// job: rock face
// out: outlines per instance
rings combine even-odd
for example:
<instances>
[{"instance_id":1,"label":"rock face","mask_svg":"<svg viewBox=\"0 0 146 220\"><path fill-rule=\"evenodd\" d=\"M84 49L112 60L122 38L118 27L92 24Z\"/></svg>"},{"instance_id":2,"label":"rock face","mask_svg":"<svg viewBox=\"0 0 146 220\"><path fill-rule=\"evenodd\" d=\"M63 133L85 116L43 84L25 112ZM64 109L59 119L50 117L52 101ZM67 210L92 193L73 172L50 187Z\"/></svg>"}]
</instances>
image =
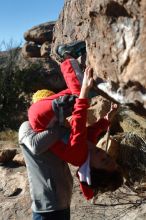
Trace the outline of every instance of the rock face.
<instances>
[{"instance_id":1,"label":"rock face","mask_svg":"<svg viewBox=\"0 0 146 220\"><path fill-rule=\"evenodd\" d=\"M145 75L146 65L146 49L145 45L146 31L146 4L145 0L138 1L136 0L118 0L114 1L110 0L72 0L67 2L66 0L64 8L60 16L60 19L56 22L54 35L53 36L53 41L55 46L63 42L70 42L78 39L85 40L87 44L87 52L88 62L93 68L96 74L106 79L117 81L127 81L130 79L138 81L144 86L146 87L146 79Z\"/></svg>"},{"instance_id":2,"label":"rock face","mask_svg":"<svg viewBox=\"0 0 146 220\"><path fill-rule=\"evenodd\" d=\"M101 118L103 118L110 109L111 105L110 101L107 100L100 96L96 96L98 97L93 97L91 100L90 107L88 108L87 115L87 126L93 125L93 123Z\"/></svg>"}]
</instances>

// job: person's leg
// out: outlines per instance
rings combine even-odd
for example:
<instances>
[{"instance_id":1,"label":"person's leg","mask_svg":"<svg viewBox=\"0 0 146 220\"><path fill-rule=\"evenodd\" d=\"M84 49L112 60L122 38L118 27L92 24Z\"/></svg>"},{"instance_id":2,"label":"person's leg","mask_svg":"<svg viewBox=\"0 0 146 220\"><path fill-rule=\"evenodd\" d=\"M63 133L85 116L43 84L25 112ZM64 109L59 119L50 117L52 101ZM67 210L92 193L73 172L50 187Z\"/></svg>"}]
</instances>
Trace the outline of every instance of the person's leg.
<instances>
[{"instance_id":1,"label":"person's leg","mask_svg":"<svg viewBox=\"0 0 146 220\"><path fill-rule=\"evenodd\" d=\"M79 95L80 93L83 77L84 75L81 69L80 68L78 63L76 59L72 58L68 59L65 60L65 61L61 63L61 71L63 75L68 88L69 88L72 93L72 94L76 94Z\"/></svg>"},{"instance_id":2,"label":"person's leg","mask_svg":"<svg viewBox=\"0 0 146 220\"><path fill-rule=\"evenodd\" d=\"M42 217L40 213L33 212L32 215L32 220L42 220Z\"/></svg>"},{"instance_id":3,"label":"person's leg","mask_svg":"<svg viewBox=\"0 0 146 220\"><path fill-rule=\"evenodd\" d=\"M51 212L41 213L37 213L33 212L33 220L70 220L70 208L62 210L60 210Z\"/></svg>"},{"instance_id":4,"label":"person's leg","mask_svg":"<svg viewBox=\"0 0 146 220\"><path fill-rule=\"evenodd\" d=\"M50 220L66 220L70 220L70 209L69 208L67 209L61 210L50 213L51 214L50 218L51 216ZM42 219L44 220L48 220L50 219Z\"/></svg>"}]
</instances>

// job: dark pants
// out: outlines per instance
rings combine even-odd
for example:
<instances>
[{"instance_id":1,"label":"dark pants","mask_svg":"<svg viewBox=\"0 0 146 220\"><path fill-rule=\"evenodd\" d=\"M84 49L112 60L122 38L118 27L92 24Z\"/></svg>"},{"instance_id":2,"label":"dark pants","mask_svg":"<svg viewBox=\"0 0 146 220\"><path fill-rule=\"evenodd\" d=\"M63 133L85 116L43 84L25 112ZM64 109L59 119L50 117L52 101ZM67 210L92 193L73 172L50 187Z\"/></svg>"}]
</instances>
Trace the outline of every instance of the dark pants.
<instances>
[{"instance_id":1,"label":"dark pants","mask_svg":"<svg viewBox=\"0 0 146 220\"><path fill-rule=\"evenodd\" d=\"M67 209L57 211L49 212L41 213L37 213L33 212L33 218L31 219L36 220L70 220L70 210L69 208Z\"/></svg>"}]
</instances>

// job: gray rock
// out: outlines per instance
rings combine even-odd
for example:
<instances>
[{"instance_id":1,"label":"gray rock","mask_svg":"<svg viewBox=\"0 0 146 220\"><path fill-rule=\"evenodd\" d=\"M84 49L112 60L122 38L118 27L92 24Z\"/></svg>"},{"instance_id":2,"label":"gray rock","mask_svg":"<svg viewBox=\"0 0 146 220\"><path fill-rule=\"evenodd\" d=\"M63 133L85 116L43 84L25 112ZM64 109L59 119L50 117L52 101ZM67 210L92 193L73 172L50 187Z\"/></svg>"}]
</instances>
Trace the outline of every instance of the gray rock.
<instances>
[{"instance_id":1,"label":"gray rock","mask_svg":"<svg viewBox=\"0 0 146 220\"><path fill-rule=\"evenodd\" d=\"M6 163L13 160L14 157L17 153L17 149L0 149L0 163Z\"/></svg>"}]
</instances>

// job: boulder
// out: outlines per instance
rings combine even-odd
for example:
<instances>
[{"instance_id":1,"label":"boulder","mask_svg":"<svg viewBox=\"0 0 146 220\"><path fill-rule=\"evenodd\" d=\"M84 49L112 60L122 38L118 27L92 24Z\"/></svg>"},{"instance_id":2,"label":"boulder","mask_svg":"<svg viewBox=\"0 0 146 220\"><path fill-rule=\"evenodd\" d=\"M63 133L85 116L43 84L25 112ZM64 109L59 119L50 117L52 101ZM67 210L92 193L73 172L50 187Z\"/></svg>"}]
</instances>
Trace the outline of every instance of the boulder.
<instances>
[{"instance_id":1,"label":"boulder","mask_svg":"<svg viewBox=\"0 0 146 220\"><path fill-rule=\"evenodd\" d=\"M6 163L13 160L14 157L17 153L17 149L0 149L0 163Z\"/></svg>"},{"instance_id":2,"label":"boulder","mask_svg":"<svg viewBox=\"0 0 146 220\"><path fill-rule=\"evenodd\" d=\"M40 51L41 57L49 57L50 56L51 48L51 44L47 41L45 42L41 45L41 47Z\"/></svg>"},{"instance_id":3,"label":"boulder","mask_svg":"<svg viewBox=\"0 0 146 220\"><path fill-rule=\"evenodd\" d=\"M16 154L13 159L14 162L21 166L25 166L25 163L24 158L22 154L23 153L18 153L20 154Z\"/></svg>"},{"instance_id":4,"label":"boulder","mask_svg":"<svg viewBox=\"0 0 146 220\"><path fill-rule=\"evenodd\" d=\"M55 23L56 22L47 22L42 24L41 24L37 26L35 26L30 29L24 33L24 39L27 41L31 41L36 43L37 44L42 45L44 42L49 41L51 44L53 35L53 30Z\"/></svg>"},{"instance_id":5,"label":"boulder","mask_svg":"<svg viewBox=\"0 0 146 220\"><path fill-rule=\"evenodd\" d=\"M34 43L32 42L27 42L23 45L22 50L22 55L25 57L40 57L40 47Z\"/></svg>"},{"instance_id":6,"label":"boulder","mask_svg":"<svg viewBox=\"0 0 146 220\"><path fill-rule=\"evenodd\" d=\"M114 141L112 143L117 142L117 144L110 145L109 148L108 152L113 156L114 156L116 160L121 167L123 171L125 178L129 185L135 185L139 184L139 185L144 182L146 182L146 143L141 137L136 134L132 132L127 132L129 133L124 133L116 135L112 137Z\"/></svg>"},{"instance_id":7,"label":"boulder","mask_svg":"<svg viewBox=\"0 0 146 220\"><path fill-rule=\"evenodd\" d=\"M145 116L141 116L136 113L133 111L128 109L122 108L121 109L119 112L117 120L120 127L120 130L126 132L132 132L136 134L140 137L144 139L145 141L146 139L146 120Z\"/></svg>"},{"instance_id":8,"label":"boulder","mask_svg":"<svg viewBox=\"0 0 146 220\"><path fill-rule=\"evenodd\" d=\"M90 107L88 108L87 115L87 126L89 126L96 122L97 121L101 118L102 118L109 112L111 105L110 101L109 101L101 96L96 96L91 99Z\"/></svg>"}]
</instances>

